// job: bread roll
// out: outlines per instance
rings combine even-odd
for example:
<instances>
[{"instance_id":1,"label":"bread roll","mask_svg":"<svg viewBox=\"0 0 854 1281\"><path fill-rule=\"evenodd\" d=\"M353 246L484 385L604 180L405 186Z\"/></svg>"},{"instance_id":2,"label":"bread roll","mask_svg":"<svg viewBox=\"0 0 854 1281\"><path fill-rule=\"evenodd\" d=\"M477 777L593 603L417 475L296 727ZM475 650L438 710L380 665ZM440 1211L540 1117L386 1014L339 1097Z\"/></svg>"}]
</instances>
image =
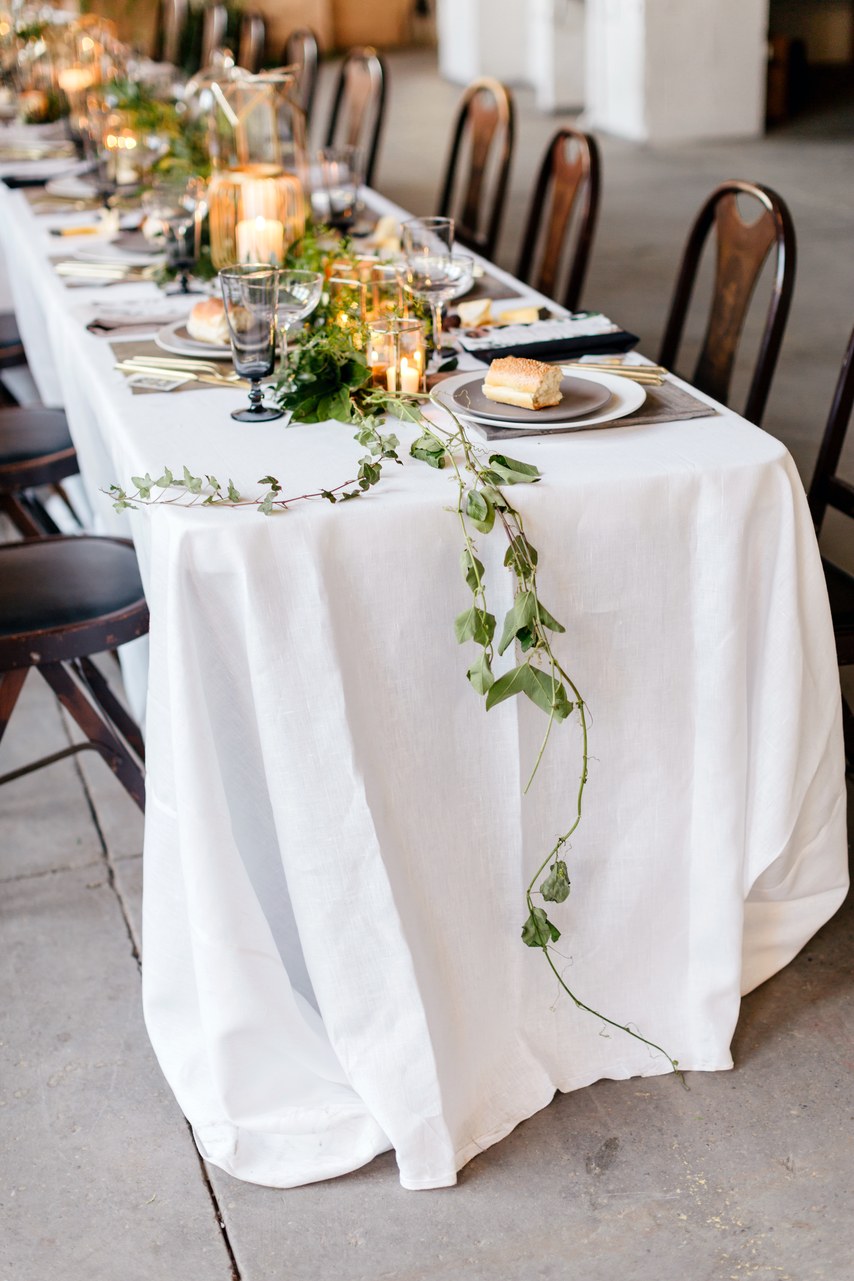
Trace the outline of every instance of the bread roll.
<instances>
[{"instance_id":1,"label":"bread roll","mask_svg":"<svg viewBox=\"0 0 854 1281\"><path fill-rule=\"evenodd\" d=\"M186 326L188 332L194 340L228 347L230 339L224 304L219 298L206 298L196 303L188 316Z\"/></svg>"},{"instance_id":2,"label":"bread roll","mask_svg":"<svg viewBox=\"0 0 854 1281\"><path fill-rule=\"evenodd\" d=\"M483 384L483 393L490 400L531 410L535 410L559 404L562 399L560 387L563 375L560 367L529 359L513 357L492 360Z\"/></svg>"}]
</instances>

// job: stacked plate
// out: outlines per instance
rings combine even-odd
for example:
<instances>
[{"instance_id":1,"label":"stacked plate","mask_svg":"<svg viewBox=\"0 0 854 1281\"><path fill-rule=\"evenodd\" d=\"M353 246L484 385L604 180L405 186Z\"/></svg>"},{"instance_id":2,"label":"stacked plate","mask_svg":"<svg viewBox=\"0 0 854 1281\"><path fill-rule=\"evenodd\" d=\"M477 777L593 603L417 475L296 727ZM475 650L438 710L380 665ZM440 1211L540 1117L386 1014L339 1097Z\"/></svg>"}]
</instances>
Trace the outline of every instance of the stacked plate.
<instances>
[{"instance_id":1,"label":"stacked plate","mask_svg":"<svg viewBox=\"0 0 854 1281\"><path fill-rule=\"evenodd\" d=\"M483 372L459 374L443 382L437 390L437 398L461 418L493 427L536 432L550 429L577 430L605 426L635 412L646 400L646 391L643 386L618 375L587 374L582 371L565 375L561 383L562 401L558 405L534 411L494 402L482 394Z\"/></svg>"}]
</instances>

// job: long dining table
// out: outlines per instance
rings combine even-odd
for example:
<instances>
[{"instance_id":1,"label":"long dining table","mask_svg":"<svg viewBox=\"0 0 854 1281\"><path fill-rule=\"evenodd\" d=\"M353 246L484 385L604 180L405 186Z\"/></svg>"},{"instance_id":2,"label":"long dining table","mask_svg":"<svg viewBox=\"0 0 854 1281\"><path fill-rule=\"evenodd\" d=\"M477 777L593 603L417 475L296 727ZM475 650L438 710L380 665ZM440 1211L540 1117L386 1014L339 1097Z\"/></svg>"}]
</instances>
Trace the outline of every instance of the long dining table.
<instances>
[{"instance_id":1,"label":"long dining table","mask_svg":"<svg viewBox=\"0 0 854 1281\"><path fill-rule=\"evenodd\" d=\"M248 509L160 504L117 515L107 489L149 472L212 474L252 495L270 473L294 496L346 481L363 450L341 422L236 424L229 416L246 392L218 387L136 394L117 370L110 341L84 328L102 302L155 300L153 283L70 289L54 271L60 215L36 216L24 191L1 191L2 245L33 375L45 401L65 406L97 531L134 537L152 617L147 669L130 682L145 715L148 759L144 860L143 1008L154 1049L205 1158L241 1179L285 1188L348 1172L393 1148L405 1188L451 1186L460 1168L564 1090L672 1070L667 1059L580 1009L560 991L541 953L521 943L527 882L573 811L580 767L580 730L574 718L555 729L531 792L521 795L543 731L542 712L517 698L487 712L466 681L467 652L455 642L453 619L467 604L452 480L407 455L416 427L395 423L405 461L358 503L304 502L270 518ZM838 674L821 564L801 482L783 444L696 392L716 412L702 418L513 440L511 454L540 468L541 482L512 493L538 551L541 598L567 626L555 647L590 709L591 761L583 819L567 856L573 893L550 913L562 932L553 959L578 998L657 1043L686 1071L727 1070L741 996L783 968L840 904L847 888L844 777ZM513 588L499 536L479 539L496 615L510 608ZM490 274L523 300L545 301L490 264Z\"/></svg>"}]
</instances>

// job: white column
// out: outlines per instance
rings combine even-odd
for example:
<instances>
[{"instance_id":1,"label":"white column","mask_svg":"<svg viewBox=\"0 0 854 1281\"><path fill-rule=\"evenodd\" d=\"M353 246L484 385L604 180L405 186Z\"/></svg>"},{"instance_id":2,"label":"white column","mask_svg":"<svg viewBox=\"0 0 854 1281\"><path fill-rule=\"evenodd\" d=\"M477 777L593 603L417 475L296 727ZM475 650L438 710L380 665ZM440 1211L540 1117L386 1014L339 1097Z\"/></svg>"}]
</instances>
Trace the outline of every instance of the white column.
<instances>
[{"instance_id":1,"label":"white column","mask_svg":"<svg viewBox=\"0 0 854 1281\"><path fill-rule=\"evenodd\" d=\"M480 76L491 76L507 83L518 84L526 81L528 68L528 0L437 0L437 26L440 74L446 79L463 85Z\"/></svg>"},{"instance_id":2,"label":"white column","mask_svg":"<svg viewBox=\"0 0 854 1281\"><path fill-rule=\"evenodd\" d=\"M587 0L587 125L642 142L662 143L762 135L764 124L768 0Z\"/></svg>"},{"instance_id":3,"label":"white column","mask_svg":"<svg viewBox=\"0 0 854 1281\"><path fill-rule=\"evenodd\" d=\"M585 85L584 65L585 53L585 0L532 0L529 4L528 81L535 87L537 108L545 112L579 109L584 105Z\"/></svg>"}]
</instances>

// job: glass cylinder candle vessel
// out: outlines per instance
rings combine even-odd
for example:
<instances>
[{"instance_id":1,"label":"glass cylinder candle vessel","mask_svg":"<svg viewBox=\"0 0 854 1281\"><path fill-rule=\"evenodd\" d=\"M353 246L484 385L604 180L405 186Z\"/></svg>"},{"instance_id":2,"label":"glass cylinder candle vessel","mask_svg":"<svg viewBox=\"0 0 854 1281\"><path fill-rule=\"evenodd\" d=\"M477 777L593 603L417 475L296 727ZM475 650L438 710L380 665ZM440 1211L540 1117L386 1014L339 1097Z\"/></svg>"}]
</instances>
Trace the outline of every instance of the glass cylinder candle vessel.
<instances>
[{"instance_id":1,"label":"glass cylinder candle vessel","mask_svg":"<svg viewBox=\"0 0 854 1281\"><path fill-rule=\"evenodd\" d=\"M367 360L371 370L372 385L389 392L416 393L425 391L426 347L423 323L416 318L388 317L368 324Z\"/></svg>"},{"instance_id":2,"label":"glass cylinder candle vessel","mask_svg":"<svg viewBox=\"0 0 854 1281\"><path fill-rule=\"evenodd\" d=\"M345 329L355 325L369 325L378 320L395 316L407 317L407 306L396 268L390 264L379 263L372 259L332 262L328 283L331 314L336 324Z\"/></svg>"},{"instance_id":3,"label":"glass cylinder candle vessel","mask_svg":"<svg viewBox=\"0 0 854 1281\"><path fill-rule=\"evenodd\" d=\"M209 194L211 258L217 269L240 263L259 263L281 266L290 246L305 233L305 213L302 187L295 175L284 172L273 165L252 164L215 173L211 179Z\"/></svg>"}]
</instances>

